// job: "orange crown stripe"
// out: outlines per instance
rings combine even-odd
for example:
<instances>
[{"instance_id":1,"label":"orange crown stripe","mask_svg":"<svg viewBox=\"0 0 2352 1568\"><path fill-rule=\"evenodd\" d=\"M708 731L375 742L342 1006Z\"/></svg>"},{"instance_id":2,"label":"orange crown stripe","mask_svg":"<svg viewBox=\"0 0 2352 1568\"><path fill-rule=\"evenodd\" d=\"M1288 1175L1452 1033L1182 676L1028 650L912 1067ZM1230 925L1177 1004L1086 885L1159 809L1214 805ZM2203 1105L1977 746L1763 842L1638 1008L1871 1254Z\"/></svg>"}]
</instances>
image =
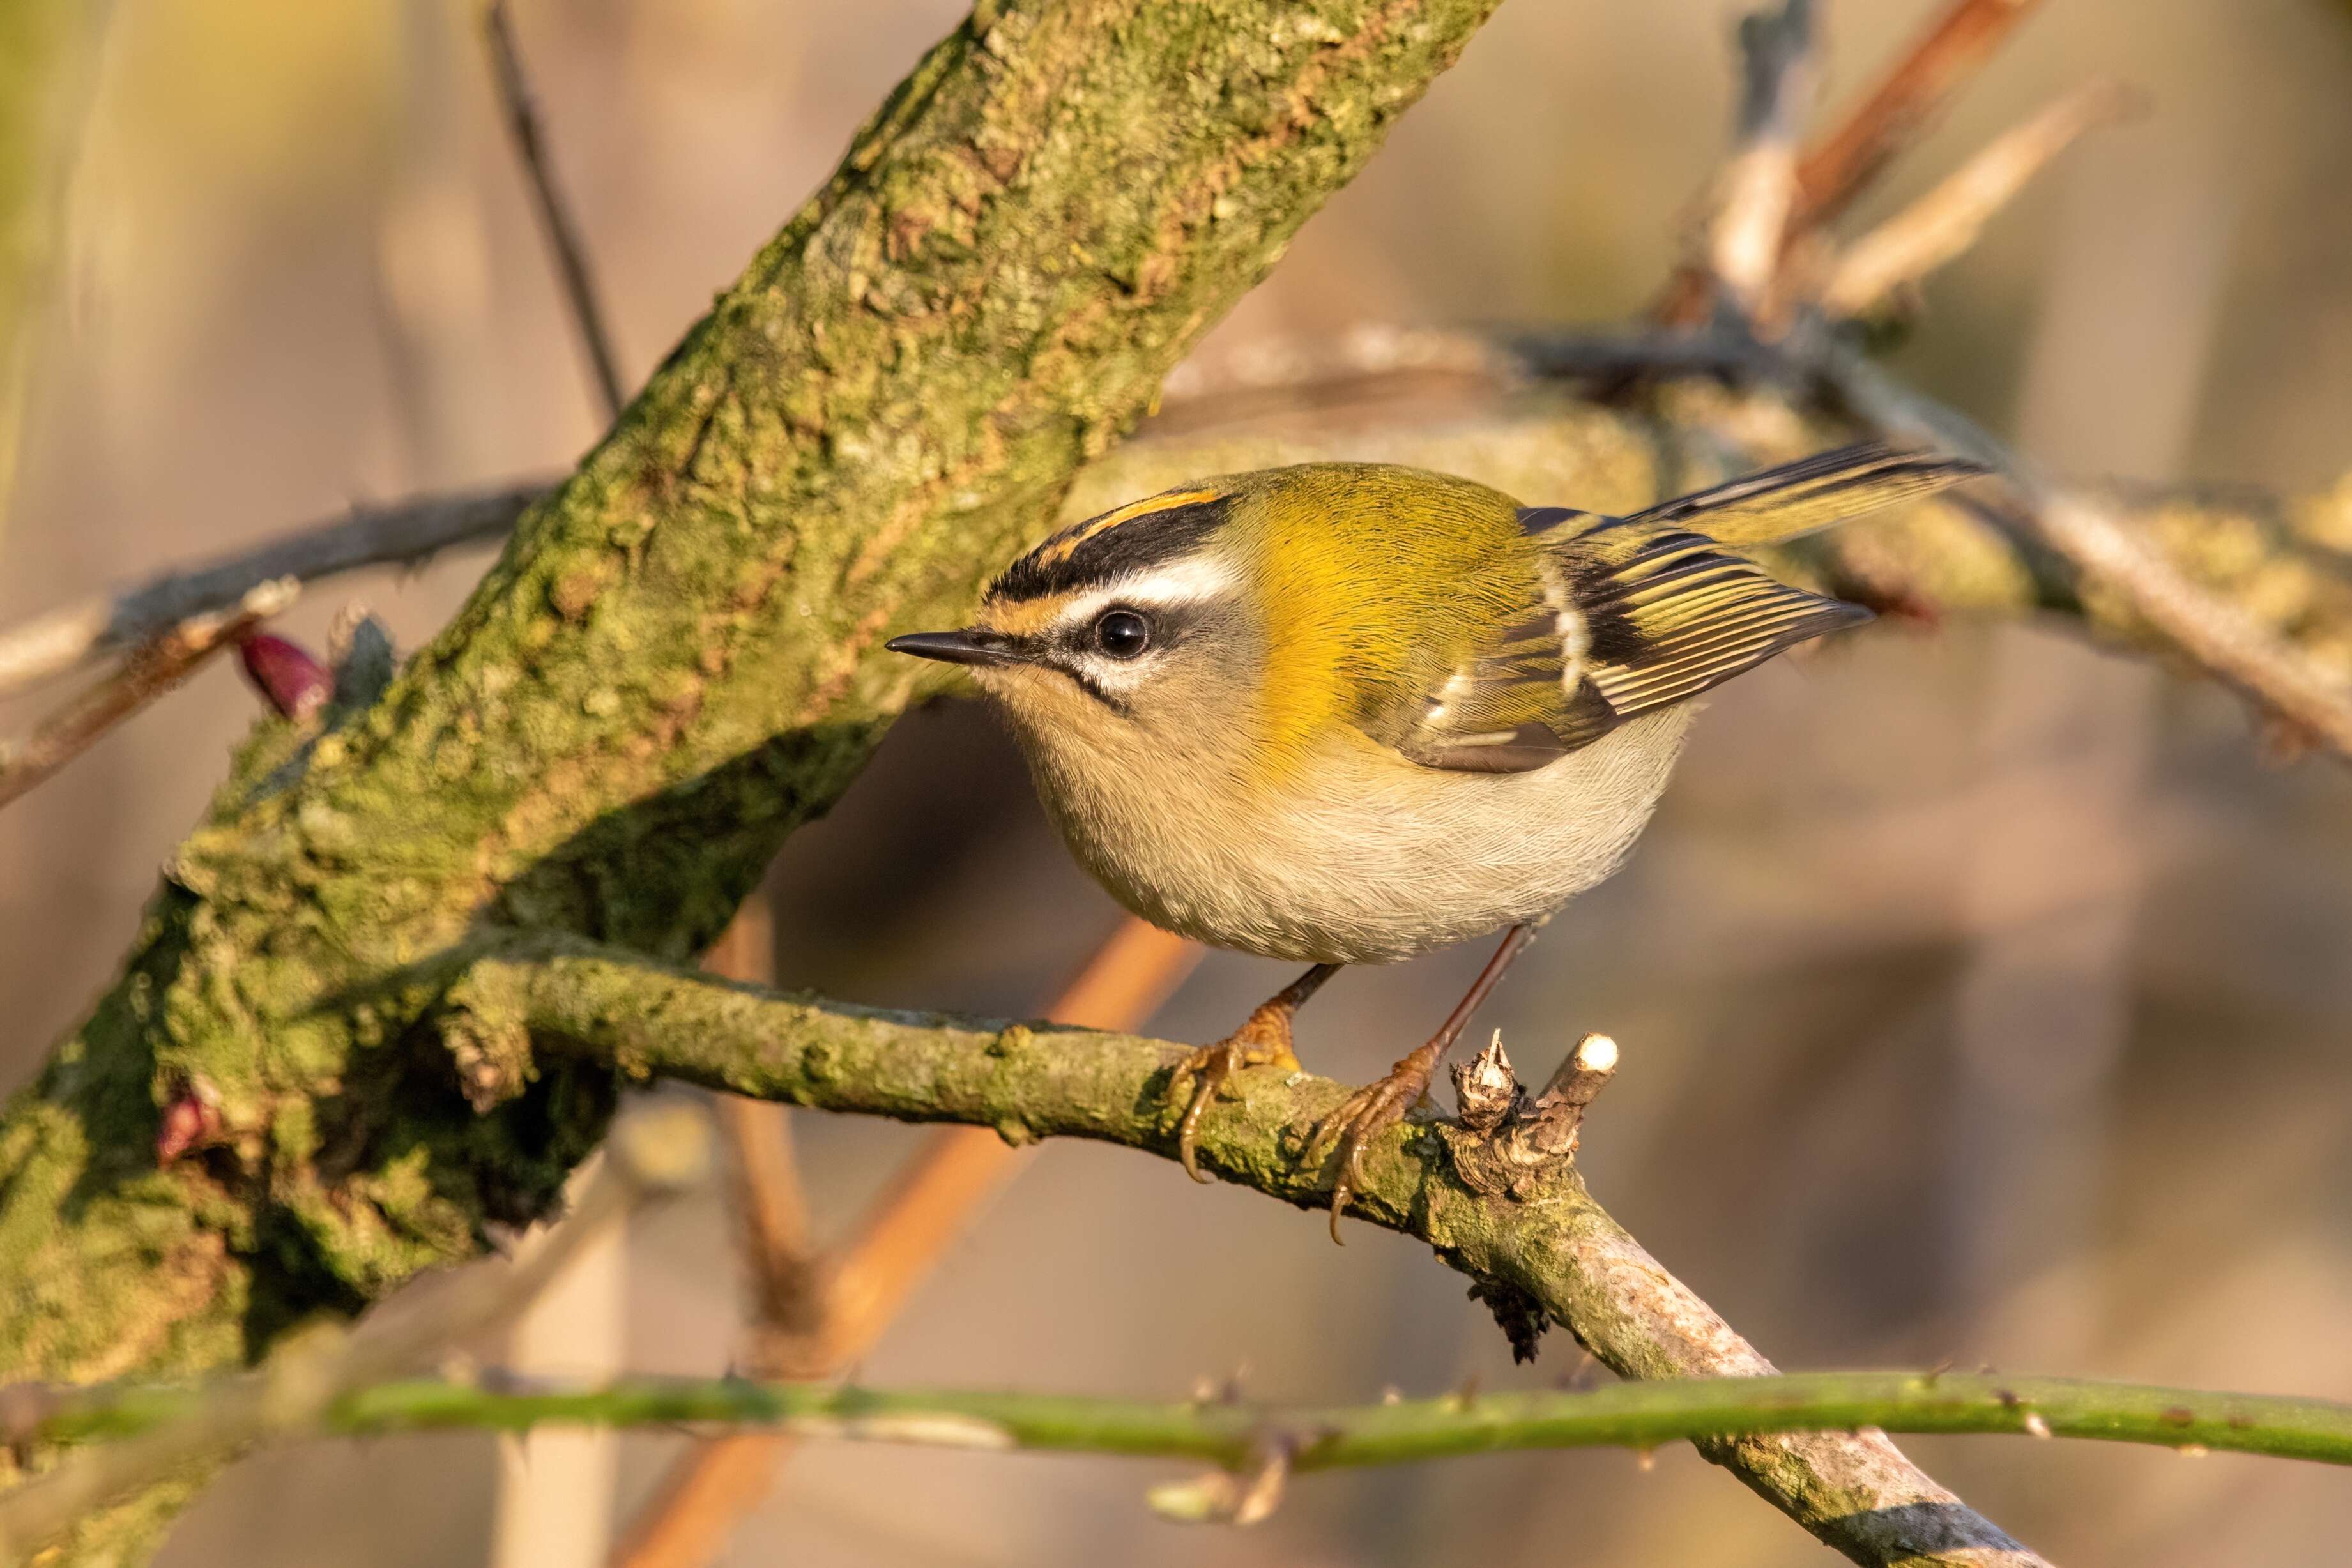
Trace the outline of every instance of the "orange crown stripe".
<instances>
[{"instance_id":1,"label":"orange crown stripe","mask_svg":"<svg viewBox=\"0 0 2352 1568\"><path fill-rule=\"evenodd\" d=\"M1152 497L1108 512L1087 522L1064 540L1053 546L1039 559L1049 565L1066 560L1081 546L1112 528L1141 517L1180 507L1218 500L1221 493L1212 490L1192 490Z\"/></svg>"}]
</instances>

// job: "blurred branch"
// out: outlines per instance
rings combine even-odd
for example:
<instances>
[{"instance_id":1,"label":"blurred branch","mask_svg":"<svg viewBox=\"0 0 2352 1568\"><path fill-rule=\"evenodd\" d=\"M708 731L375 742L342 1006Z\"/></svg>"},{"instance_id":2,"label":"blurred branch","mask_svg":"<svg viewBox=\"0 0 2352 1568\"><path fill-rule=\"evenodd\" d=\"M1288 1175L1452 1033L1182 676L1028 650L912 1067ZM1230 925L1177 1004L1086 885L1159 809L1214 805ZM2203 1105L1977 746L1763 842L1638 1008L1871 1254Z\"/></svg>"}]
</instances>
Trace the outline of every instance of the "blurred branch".
<instances>
[{"instance_id":1,"label":"blurred branch","mask_svg":"<svg viewBox=\"0 0 2352 1568\"><path fill-rule=\"evenodd\" d=\"M265 1437L316 1430L344 1402L512 1319L562 1273L586 1246L638 1205L698 1186L709 1165L708 1135L698 1113L675 1105L642 1111L618 1124L607 1144L607 1163L566 1223L552 1230L546 1244L513 1269L484 1270L446 1283L429 1303L349 1333L330 1325L294 1337L259 1367L205 1383L131 1387L104 1420L129 1436L0 1493L0 1561L19 1562L67 1534L79 1520L184 1468L202 1465ZM0 1409L37 1434L54 1418L69 1423L108 1406L104 1387L72 1389L21 1385L0 1390Z\"/></svg>"},{"instance_id":2,"label":"blurred branch","mask_svg":"<svg viewBox=\"0 0 2352 1568\"><path fill-rule=\"evenodd\" d=\"M1821 290L1822 306L1832 317L1848 319L1867 315L1973 246L1989 218L2008 204L2039 171L2086 131L2116 122L2137 110L2139 96L2113 78L2084 84L1979 151L1964 166L1911 205L1845 248Z\"/></svg>"},{"instance_id":3,"label":"blurred branch","mask_svg":"<svg viewBox=\"0 0 2352 1568\"><path fill-rule=\"evenodd\" d=\"M1980 68L2040 0L1956 0L1938 21L1882 79L1879 85L1839 126L1805 153L1794 168L1794 190L1780 234L1784 247L1834 220L1904 146L1917 135L1945 101ZM1709 296L1706 268L1689 260L1676 271L1650 311L1654 320L1689 327L1706 319Z\"/></svg>"},{"instance_id":4,"label":"blurred branch","mask_svg":"<svg viewBox=\"0 0 2352 1568\"><path fill-rule=\"evenodd\" d=\"M947 1127L936 1132L874 1204L834 1263L814 1265L829 1277L819 1313L775 1349L769 1364L788 1375L824 1375L855 1364L875 1343L954 1240L965 1233L982 1207L1026 1164L1027 1153L987 1128ZM613 1556L617 1568L697 1568L712 1561L770 1488L793 1443L788 1432L733 1433L700 1440L673 1462ZM1201 948L1128 916L1045 1013L1055 1022L1111 1030L1134 1028L1150 1016L1198 963ZM765 1105L729 1095L721 1105Z\"/></svg>"},{"instance_id":5,"label":"blurred branch","mask_svg":"<svg viewBox=\"0 0 2352 1568\"><path fill-rule=\"evenodd\" d=\"M89 598L0 630L0 695L37 684L112 650L151 641L182 622L230 610L264 584L288 578L300 584L367 566L415 563L447 548L502 539L529 506L551 493L552 481L535 479L353 509L344 517L300 528L208 566L175 570L130 587Z\"/></svg>"},{"instance_id":6,"label":"blurred branch","mask_svg":"<svg viewBox=\"0 0 2352 1568\"><path fill-rule=\"evenodd\" d=\"M1009 1142L1079 1135L1172 1156L1177 1115L1165 1101L1166 1077L1183 1048L1110 1033L956 1019L762 995L616 954L532 938L468 966L451 999L519 1020L551 1049L584 1049L639 1072L826 1109L992 1127ZM1368 1151L1354 1211L1370 1221L1427 1240L1443 1260L1474 1277L1490 1305L1550 1316L1622 1375L1640 1378L1768 1375L1773 1365L1651 1258L1594 1203L1568 1160L1520 1176L1516 1191L1480 1191L1458 1174L1445 1140L1413 1124L1381 1138ZM2040 1561L1916 1469L1880 1434L1829 1433L1706 1440L1701 1449L1822 1540L1862 1563L1960 1563L1975 1550L2001 1550L2021 1566ZM1302 1207L1321 1208L1329 1195L1322 1174L1297 1158L1314 1124L1346 1095L1342 1086L1306 1073L1245 1072L1202 1122L1201 1151L1209 1166L1231 1180Z\"/></svg>"},{"instance_id":7,"label":"blurred branch","mask_svg":"<svg viewBox=\"0 0 2352 1568\"><path fill-rule=\"evenodd\" d=\"M0 534L8 521L37 349L68 237L68 192L112 14L112 0L14 0L0 8Z\"/></svg>"},{"instance_id":8,"label":"blurred branch","mask_svg":"<svg viewBox=\"0 0 2352 1568\"><path fill-rule=\"evenodd\" d=\"M1835 219L1906 145L1918 137L1945 103L1979 71L2041 0L1957 0L1845 120L1808 152L1800 166L1792 229L1814 228Z\"/></svg>"},{"instance_id":9,"label":"blurred branch","mask_svg":"<svg viewBox=\"0 0 2352 1568\"><path fill-rule=\"evenodd\" d=\"M295 582L281 579L249 589L232 612L199 614L171 627L129 654L119 670L47 720L21 742L0 742L0 806L6 805L52 776L127 718L185 679L213 654L237 643L247 632L290 604L299 591Z\"/></svg>"},{"instance_id":10,"label":"blurred branch","mask_svg":"<svg viewBox=\"0 0 2352 1568\"><path fill-rule=\"evenodd\" d=\"M739 1249L751 1281L756 1342L750 1364L760 1376L793 1375L796 1370L782 1354L785 1344L821 1332L824 1320L825 1270L811 1232L807 1205L792 1145L788 1112L782 1105L727 1094L717 1101L719 1124L730 1154L732 1204L739 1226ZM723 978L754 985L773 981L772 920L766 891L751 894L705 959L705 968Z\"/></svg>"},{"instance_id":11,"label":"blurred branch","mask_svg":"<svg viewBox=\"0 0 2352 1568\"><path fill-rule=\"evenodd\" d=\"M1797 193L1797 147L1814 80L1811 0L1785 0L1778 11L1763 10L1745 16L1739 26L1743 88L1735 153L1723 172L1706 230L1707 270L1742 316L1753 321L1768 310Z\"/></svg>"},{"instance_id":12,"label":"blurred branch","mask_svg":"<svg viewBox=\"0 0 2352 1568\"><path fill-rule=\"evenodd\" d=\"M2114 595L2179 653L2305 737L2352 761L2352 681L2334 678L2283 643L2253 617L2191 580L2108 505L2092 497L2057 486L1958 413L1897 382L1856 350L1832 337L1822 338L1814 361L1827 387L1864 422L1883 434L1979 457L2004 473L2020 502L2015 519L2078 572L2088 590Z\"/></svg>"},{"instance_id":13,"label":"blurred branch","mask_svg":"<svg viewBox=\"0 0 2352 1568\"><path fill-rule=\"evenodd\" d=\"M626 401L608 319L603 310L580 227L555 179L541 119L516 37L507 0L487 0L481 16L497 97L533 195L536 210L556 265L567 306L591 366L601 409L607 422L616 417Z\"/></svg>"}]
</instances>

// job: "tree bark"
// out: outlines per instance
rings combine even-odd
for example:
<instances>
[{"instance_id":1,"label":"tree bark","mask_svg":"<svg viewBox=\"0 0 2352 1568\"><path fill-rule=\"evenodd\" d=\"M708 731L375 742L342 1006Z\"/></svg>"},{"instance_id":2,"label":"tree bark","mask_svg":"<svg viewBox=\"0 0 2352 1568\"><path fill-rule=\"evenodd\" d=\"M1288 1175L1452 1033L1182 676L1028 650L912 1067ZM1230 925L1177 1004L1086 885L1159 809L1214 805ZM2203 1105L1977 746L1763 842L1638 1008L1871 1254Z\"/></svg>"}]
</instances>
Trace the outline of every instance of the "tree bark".
<instances>
[{"instance_id":1,"label":"tree bark","mask_svg":"<svg viewBox=\"0 0 2352 1568\"><path fill-rule=\"evenodd\" d=\"M355 1312L419 1270L474 1255L486 1224L537 1217L604 1128L618 1081L600 1064L555 1064L534 1073L516 1020L445 1006L426 975L483 921L593 936L683 959L715 937L783 838L837 798L910 694L916 670L878 652L889 633L961 614L985 570L1046 521L1074 472L1141 417L1167 369L1276 260L1297 226L1352 174L1488 13L1496 0L1038 0L987 5L929 52L856 138L839 171L695 326L578 473L530 514L466 608L375 701L330 712L323 729L267 723L242 749L204 821L173 858L119 981L0 1122L0 1265L12 1292L0 1329L5 1375L82 1379L238 1361L311 1312ZM158 1170L154 1153L162 1107L192 1099L207 1108L208 1145ZM173 1500L149 1498L130 1528L164 1518Z\"/></svg>"}]
</instances>

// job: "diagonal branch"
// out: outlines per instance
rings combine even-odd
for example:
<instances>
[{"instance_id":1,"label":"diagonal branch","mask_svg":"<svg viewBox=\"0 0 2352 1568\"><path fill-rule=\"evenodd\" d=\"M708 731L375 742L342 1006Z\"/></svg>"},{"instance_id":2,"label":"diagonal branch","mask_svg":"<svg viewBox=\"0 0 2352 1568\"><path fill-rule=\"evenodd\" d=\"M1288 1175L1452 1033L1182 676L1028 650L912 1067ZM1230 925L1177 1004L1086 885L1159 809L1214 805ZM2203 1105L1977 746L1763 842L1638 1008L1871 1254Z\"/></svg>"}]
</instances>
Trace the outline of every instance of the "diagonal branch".
<instances>
[{"instance_id":1,"label":"diagonal branch","mask_svg":"<svg viewBox=\"0 0 2352 1568\"><path fill-rule=\"evenodd\" d=\"M1910 390L1853 348L1832 338L1823 340L1813 361L1826 384L1866 423L1886 434L1979 457L2005 473L2022 505L2016 521L2066 561L2090 588L2118 595L2135 614L2201 668L2250 698L2300 736L2352 760L2352 683L2333 677L2288 647L2262 624L2189 579L2111 507L2095 497L2057 485L1953 410Z\"/></svg>"},{"instance_id":2,"label":"diagonal branch","mask_svg":"<svg viewBox=\"0 0 2352 1568\"><path fill-rule=\"evenodd\" d=\"M1172 1156L1175 1120L1165 1100L1166 1076L1181 1048L1118 1034L944 1018L777 997L593 947L533 940L473 964L450 994L456 1005L521 1022L537 1040L611 1059L636 1078L659 1076L825 1109L991 1126L1010 1143L1076 1135ZM1417 1124L1391 1133L1370 1148L1354 1210L1365 1219L1426 1240L1444 1261L1472 1276L1498 1312L1537 1310L1567 1327L1602 1361L1630 1378L1769 1375L1773 1365L1654 1260L1600 1207L1565 1163L1507 1191L1476 1189L1433 1128ZM1828 1432L1706 1441L1701 1450L1827 1543L1864 1563L2036 1563L2038 1559L1912 1466L1882 1434ZM1267 1071L1239 1075L1236 1099L1213 1105L1200 1131L1203 1161L1223 1178L1303 1207L1320 1208L1328 1195L1323 1173L1298 1164L1309 1130L1346 1092L1320 1077Z\"/></svg>"},{"instance_id":3,"label":"diagonal branch","mask_svg":"<svg viewBox=\"0 0 2352 1568\"><path fill-rule=\"evenodd\" d=\"M1979 70L2041 0L1957 0L1837 128L1809 151L1800 165L1792 229L1814 228L1836 218L1907 143L1916 139L1953 94Z\"/></svg>"},{"instance_id":4,"label":"diagonal branch","mask_svg":"<svg viewBox=\"0 0 2352 1568\"><path fill-rule=\"evenodd\" d=\"M967 609L987 568L1043 526L1076 473L1145 415L1162 377L1262 275L1470 39L1496 0L1319 0L1311 26L1278 0L1171 7L1130 0L991 0L923 56L854 140L837 171L719 296L572 476L530 512L467 602L380 696L313 737L265 726L176 855L112 986L0 1117L0 1268L43 1285L0 1319L0 1366L12 1375L87 1379L141 1368L194 1371L244 1354L328 1302L353 1312L415 1275L477 1254L487 1228L540 1215L604 1132L618 1084L608 1068L583 1059L524 1071L529 1043L510 1017L444 1013L427 990L385 988L402 967L447 955L486 920L605 936L680 961L714 940L780 844L839 798L919 686L888 636ZM216 1106L222 1156L154 1167L159 1107L186 1086ZM153 1492L92 1526L85 1556L124 1558L167 1517L174 1498Z\"/></svg>"},{"instance_id":5,"label":"diagonal branch","mask_svg":"<svg viewBox=\"0 0 2352 1568\"><path fill-rule=\"evenodd\" d=\"M1811 0L1785 0L1778 10L1751 13L1739 24L1743 87L1735 153L1723 171L1706 234L1707 269L1746 320L1756 320L1767 312L1798 194L1797 150L1814 78L1814 40Z\"/></svg>"},{"instance_id":6,"label":"diagonal branch","mask_svg":"<svg viewBox=\"0 0 2352 1568\"><path fill-rule=\"evenodd\" d=\"M1961 167L1917 201L1845 248L1819 292L1823 308L1834 318L1864 316L1969 249L1988 221L2012 199L2039 171L2087 131L2122 120L2138 110L2140 98L2117 79L2095 78L2045 107L2040 113L1984 146Z\"/></svg>"}]
</instances>

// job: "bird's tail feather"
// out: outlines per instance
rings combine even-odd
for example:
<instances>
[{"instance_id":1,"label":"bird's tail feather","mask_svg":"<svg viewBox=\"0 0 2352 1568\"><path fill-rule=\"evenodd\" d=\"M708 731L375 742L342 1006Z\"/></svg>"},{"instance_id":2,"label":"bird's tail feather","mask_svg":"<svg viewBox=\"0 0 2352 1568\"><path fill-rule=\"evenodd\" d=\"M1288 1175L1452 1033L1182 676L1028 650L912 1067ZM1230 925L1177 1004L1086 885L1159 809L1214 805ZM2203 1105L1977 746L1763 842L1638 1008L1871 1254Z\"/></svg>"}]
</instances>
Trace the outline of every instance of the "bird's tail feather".
<instances>
[{"instance_id":1,"label":"bird's tail feather","mask_svg":"<svg viewBox=\"0 0 2352 1568\"><path fill-rule=\"evenodd\" d=\"M1626 520L1690 528L1736 548L1775 545L1897 503L1916 499L1990 470L1968 459L1903 450L1868 442L1831 450L1664 502Z\"/></svg>"}]
</instances>

